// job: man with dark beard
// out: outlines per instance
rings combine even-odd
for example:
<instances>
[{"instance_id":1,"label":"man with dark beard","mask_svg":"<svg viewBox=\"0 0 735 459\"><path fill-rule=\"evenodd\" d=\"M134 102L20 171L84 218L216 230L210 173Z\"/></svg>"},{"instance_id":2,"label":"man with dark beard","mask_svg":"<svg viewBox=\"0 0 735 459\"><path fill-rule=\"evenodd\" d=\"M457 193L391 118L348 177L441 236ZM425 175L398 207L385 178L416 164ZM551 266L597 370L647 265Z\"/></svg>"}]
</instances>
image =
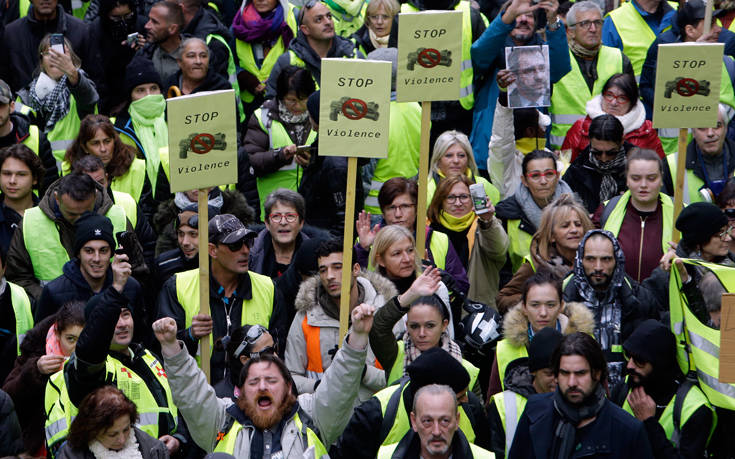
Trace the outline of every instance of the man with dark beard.
<instances>
[{"instance_id":1,"label":"man with dark beard","mask_svg":"<svg viewBox=\"0 0 735 459\"><path fill-rule=\"evenodd\" d=\"M594 337L601 345L608 363L608 381L610 390L624 381L624 361L621 344L632 332L641 321L650 318L657 318L657 300L650 291L637 283L625 273L625 258L617 240L608 230L590 230L583 238L578 248L573 271L563 282L563 301L568 302L582 302L594 313L595 319Z\"/></svg>"},{"instance_id":2,"label":"man with dark beard","mask_svg":"<svg viewBox=\"0 0 735 459\"><path fill-rule=\"evenodd\" d=\"M375 307L362 303L352 311L352 329L314 393L295 397L292 392L293 382L286 366L278 357L268 354L253 356L246 362L240 374L240 395L236 404L229 399L218 399L196 362L176 338L176 322L171 317L165 317L152 324L155 334L160 343L174 400L190 428L195 442L208 452L225 452L240 458L281 457L285 459L296 459L327 456L327 448L342 431L349 420L364 368L369 334L372 324Z\"/></svg>"},{"instance_id":3,"label":"man with dark beard","mask_svg":"<svg viewBox=\"0 0 735 459\"><path fill-rule=\"evenodd\" d=\"M675 353L675 338L671 331L659 322L654 320L647 320L640 325L622 345L629 359L626 367L627 383L610 398L643 423L656 458L703 457L710 437L715 426L712 407L697 384L683 378L679 371Z\"/></svg>"},{"instance_id":4,"label":"man with dark beard","mask_svg":"<svg viewBox=\"0 0 735 459\"><path fill-rule=\"evenodd\" d=\"M580 331L563 338L552 357L552 367L557 378L557 387L554 392L530 397L520 421L509 454L510 459L531 457L561 459L581 456L615 458L652 458L653 454L642 423L628 415L606 398L603 384L607 371L604 353L599 344L590 336Z\"/></svg>"}]
</instances>

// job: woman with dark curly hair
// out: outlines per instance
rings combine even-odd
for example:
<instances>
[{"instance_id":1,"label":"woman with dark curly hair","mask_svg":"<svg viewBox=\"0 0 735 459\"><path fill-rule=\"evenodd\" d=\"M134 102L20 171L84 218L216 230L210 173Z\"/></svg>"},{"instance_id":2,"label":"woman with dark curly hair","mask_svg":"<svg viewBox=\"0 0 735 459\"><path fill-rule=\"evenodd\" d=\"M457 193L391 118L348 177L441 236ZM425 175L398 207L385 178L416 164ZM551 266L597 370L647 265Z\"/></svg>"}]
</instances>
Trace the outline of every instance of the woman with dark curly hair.
<instances>
[{"instance_id":1,"label":"woman with dark curly hair","mask_svg":"<svg viewBox=\"0 0 735 459\"><path fill-rule=\"evenodd\" d=\"M67 441L56 456L60 459L86 458L127 458L131 459L168 458L169 454L164 444L135 427L134 423L139 419L135 404L118 389L112 386L104 386L87 395L81 402L78 413L71 425Z\"/></svg>"}]
</instances>

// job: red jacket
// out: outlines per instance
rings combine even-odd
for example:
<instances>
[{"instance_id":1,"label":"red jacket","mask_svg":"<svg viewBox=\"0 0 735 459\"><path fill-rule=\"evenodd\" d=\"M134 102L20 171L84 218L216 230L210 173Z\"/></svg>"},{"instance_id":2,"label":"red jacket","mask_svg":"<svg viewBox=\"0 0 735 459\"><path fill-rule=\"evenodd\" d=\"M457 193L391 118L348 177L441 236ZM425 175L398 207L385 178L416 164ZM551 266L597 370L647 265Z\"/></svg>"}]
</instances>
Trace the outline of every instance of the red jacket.
<instances>
[{"instance_id":1,"label":"red jacket","mask_svg":"<svg viewBox=\"0 0 735 459\"><path fill-rule=\"evenodd\" d=\"M645 120L641 126L625 135L623 140L641 148L655 150L661 158L665 158L665 154L663 150L661 142L650 120ZM571 162L589 145L589 127L591 123L591 118L587 115L584 119L576 121L567 133L561 149L572 149Z\"/></svg>"}]
</instances>

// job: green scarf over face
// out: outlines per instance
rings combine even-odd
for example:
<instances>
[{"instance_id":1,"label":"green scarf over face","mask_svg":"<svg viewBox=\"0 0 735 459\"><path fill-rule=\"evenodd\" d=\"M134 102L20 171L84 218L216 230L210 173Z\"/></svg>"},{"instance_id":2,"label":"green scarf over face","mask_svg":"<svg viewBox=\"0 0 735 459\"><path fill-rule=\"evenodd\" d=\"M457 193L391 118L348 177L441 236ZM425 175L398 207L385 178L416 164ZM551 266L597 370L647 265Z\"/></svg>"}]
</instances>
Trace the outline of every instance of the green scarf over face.
<instances>
[{"instance_id":1,"label":"green scarf over face","mask_svg":"<svg viewBox=\"0 0 735 459\"><path fill-rule=\"evenodd\" d=\"M136 134L142 145L146 162L146 171L152 187L155 193L160 162L159 148L168 146L168 132L165 117L165 111L166 103L163 95L157 94L144 97L131 103L128 111Z\"/></svg>"}]
</instances>

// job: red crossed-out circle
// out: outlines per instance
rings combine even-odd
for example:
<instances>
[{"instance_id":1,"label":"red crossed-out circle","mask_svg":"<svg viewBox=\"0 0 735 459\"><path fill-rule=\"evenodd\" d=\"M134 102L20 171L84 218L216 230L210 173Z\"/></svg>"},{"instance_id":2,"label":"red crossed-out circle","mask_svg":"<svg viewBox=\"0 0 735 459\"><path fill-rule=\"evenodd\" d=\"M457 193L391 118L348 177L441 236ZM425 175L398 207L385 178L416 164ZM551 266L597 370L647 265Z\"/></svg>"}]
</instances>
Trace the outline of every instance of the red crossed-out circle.
<instances>
[{"instance_id":1,"label":"red crossed-out circle","mask_svg":"<svg viewBox=\"0 0 735 459\"><path fill-rule=\"evenodd\" d=\"M425 68L432 68L436 66L440 63L441 58L441 54L438 50L431 48L427 48L420 52L417 58L418 64Z\"/></svg>"},{"instance_id":2,"label":"red crossed-out circle","mask_svg":"<svg viewBox=\"0 0 735 459\"><path fill-rule=\"evenodd\" d=\"M341 110L344 116L351 120L358 120L363 118L367 114L368 110L367 105L365 101L358 99L352 98L343 103Z\"/></svg>"},{"instance_id":3,"label":"red crossed-out circle","mask_svg":"<svg viewBox=\"0 0 735 459\"><path fill-rule=\"evenodd\" d=\"M215 143L215 139L213 135L207 133L203 133L197 135L193 137L190 143L190 147L193 152L199 154L205 154L212 150Z\"/></svg>"},{"instance_id":4,"label":"red crossed-out circle","mask_svg":"<svg viewBox=\"0 0 735 459\"><path fill-rule=\"evenodd\" d=\"M699 88L699 83L697 80L690 78L684 78L677 82L676 88L676 92L680 95L684 97L688 97L692 96L696 94Z\"/></svg>"}]
</instances>

